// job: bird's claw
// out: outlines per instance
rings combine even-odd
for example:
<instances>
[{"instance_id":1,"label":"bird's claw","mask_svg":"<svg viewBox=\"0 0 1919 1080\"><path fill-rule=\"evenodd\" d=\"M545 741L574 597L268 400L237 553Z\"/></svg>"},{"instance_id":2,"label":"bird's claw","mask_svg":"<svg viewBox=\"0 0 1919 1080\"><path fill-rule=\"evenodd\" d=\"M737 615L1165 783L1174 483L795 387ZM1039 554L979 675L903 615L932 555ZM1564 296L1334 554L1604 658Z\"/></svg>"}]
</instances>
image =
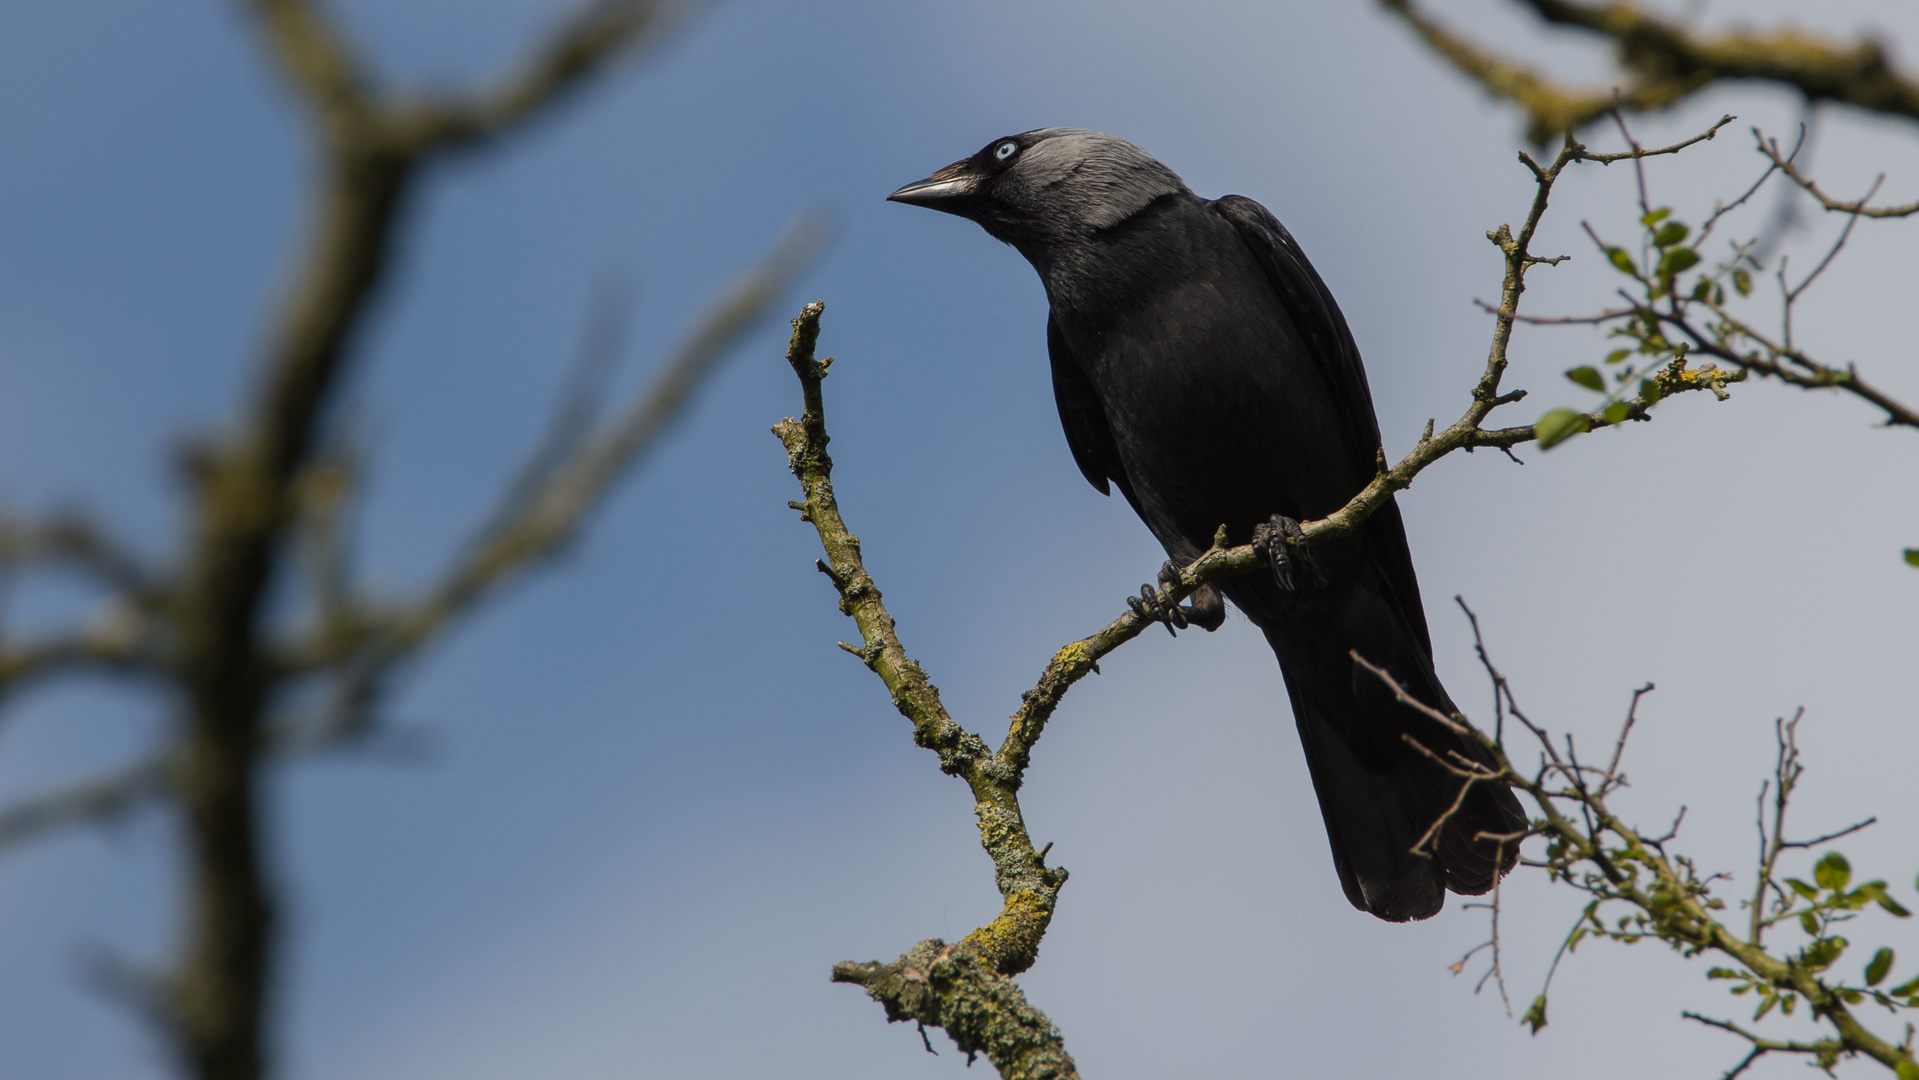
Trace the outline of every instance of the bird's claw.
<instances>
[{"instance_id":1,"label":"bird's claw","mask_svg":"<svg viewBox=\"0 0 1919 1080\"><path fill-rule=\"evenodd\" d=\"M1151 584L1144 584L1138 596L1127 597L1128 606L1142 620L1159 621L1176 638L1177 630L1196 625L1210 632L1217 629L1224 619L1223 601L1212 585L1203 586L1193 593L1191 605L1163 604L1158 599L1160 589ZM1159 588L1177 585L1180 579L1178 568L1168 560L1158 574Z\"/></svg>"},{"instance_id":2,"label":"bird's claw","mask_svg":"<svg viewBox=\"0 0 1919 1080\"><path fill-rule=\"evenodd\" d=\"M1185 614L1177 604L1165 605L1160 603L1153 585L1143 584L1139 595L1127 597L1128 607L1142 620L1157 621L1164 625L1172 636L1177 636L1177 630L1187 628L1188 622Z\"/></svg>"},{"instance_id":3,"label":"bird's claw","mask_svg":"<svg viewBox=\"0 0 1919 1080\"><path fill-rule=\"evenodd\" d=\"M1255 550L1265 558L1276 582L1287 592L1298 591L1302 584L1314 587L1325 587L1327 580L1318 562L1312 555L1302 528L1297 520L1276 514L1267 522L1255 527L1252 542Z\"/></svg>"}]
</instances>

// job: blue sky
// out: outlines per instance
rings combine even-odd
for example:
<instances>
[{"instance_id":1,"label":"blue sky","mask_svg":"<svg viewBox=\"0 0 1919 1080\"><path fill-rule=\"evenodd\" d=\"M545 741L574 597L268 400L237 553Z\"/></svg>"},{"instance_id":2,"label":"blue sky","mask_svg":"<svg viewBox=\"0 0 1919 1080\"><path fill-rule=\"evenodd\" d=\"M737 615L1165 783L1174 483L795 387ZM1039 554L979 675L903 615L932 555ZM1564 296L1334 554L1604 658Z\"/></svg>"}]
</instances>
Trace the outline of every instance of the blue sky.
<instances>
[{"instance_id":1,"label":"blue sky","mask_svg":"<svg viewBox=\"0 0 1919 1080\"><path fill-rule=\"evenodd\" d=\"M431 178L351 387L349 412L372 452L358 558L368 577L398 589L431 573L533 439L599 282L621 276L638 294L624 385L637 384L699 303L807 206L832 214L839 239L788 305L823 298L838 492L906 639L962 722L992 737L1053 648L1103 625L1163 557L1124 505L1086 487L1058 434L1043 353L1044 297L1025 263L963 221L882 202L884 193L1007 132L1065 124L1118 132L1163 158L1203 195L1249 194L1286 220L1340 300L1366 357L1389 452L1458 415L1484 354L1499 263L1483 232L1525 212L1516 119L1442 68L1370 4L986 2L969 5L729 1L534 132ZM271 804L290 944L278 1025L285 1077L955 1076L963 1066L825 975L834 960L891 958L926 935L960 936L998 910L964 790L917 750L874 679L832 645L854 630L835 610L769 424L798 408L777 325L755 336L559 566L487 608L416 674L389 709L413 754L372 750L284 771ZM1908 884L1919 830L1919 667L1911 657L1919 578L1897 555L1919 541L1912 432L1883 432L1856 402L1749 384L1728 401L1674 400L1653 423L1539 452L1448 459L1402 497L1444 678L1470 710L1485 698L1454 594L1467 597L1532 714L1590 744L1610 739L1632 688L1650 679L1626 808L1653 823L1689 805L1685 841L1707 866L1745 872L1773 717L1806 706L1803 827L1822 831L1876 813L1884 824L1844 846L1861 870ZM1588 947L1559 972L1549 1029L1532 1038L1446 966L1484 936L1480 912L1391 927L1351 911L1339 894L1271 655L1237 616L1218 635L1146 636L1073 693L1039 749L1024 799L1033 833L1074 876L1027 987L1089 1075L1714 1075L1736 1049L1677 1013L1732 1010L1698 965L1652 950ZM179 530L169 449L234 417L297 231L310 164L293 109L225 5L11 4L0 24L0 500L25 511L86 504L160 557ZM175 915L164 818L39 842L0 864L0 1076L156 1077L166 1070L147 1032L85 981L94 958L163 959ZM1862 227L1799 319L1801 341L1919 399L1909 335L1915 222ZM398 85L466 81L497 69L562 9L536 0L356 2L338 8L383 75ZM0 794L17 795L127 758L162 730L165 704L96 684L34 693L0 727ZM1786 133L1800 113L1784 94L1720 92L1645 127L1648 139L1693 132L1728 110L1742 119L1716 142L1651 170L1655 197L1694 219L1757 175L1745 125ZM1590 167L1567 180L1538 247L1575 259L1534 279L1535 311L1586 310L1613 287L1579 228L1630 229L1631 173ZM1827 113L1816 168L1844 193L1887 171L1890 198L1919 198L1919 141L1906 126ZM1558 374L1606 348L1587 330L1524 329L1509 384L1534 390L1513 422L1584 396ZM1508 889L1508 968L1523 1004L1576 903L1523 878ZM1592 53L1477 0L1445 10L1585 75L1602 70ZM1824 3L1817 26L1919 41L1907 4ZM52 586L15 597L18 620L50 619L87 599ZM1791 17L1790 4L1713 7L1723 22ZM1837 225L1814 221L1793 249L1806 266ZM1880 920L1870 930L1919 958L1914 929Z\"/></svg>"}]
</instances>

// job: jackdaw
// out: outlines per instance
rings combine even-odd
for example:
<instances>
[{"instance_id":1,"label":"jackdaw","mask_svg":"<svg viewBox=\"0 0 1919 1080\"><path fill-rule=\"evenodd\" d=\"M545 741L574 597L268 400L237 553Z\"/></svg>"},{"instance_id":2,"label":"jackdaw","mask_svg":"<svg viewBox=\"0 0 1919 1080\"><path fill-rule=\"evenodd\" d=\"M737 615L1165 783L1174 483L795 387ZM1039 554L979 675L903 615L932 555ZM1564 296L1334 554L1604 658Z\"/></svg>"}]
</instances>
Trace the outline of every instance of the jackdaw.
<instances>
[{"instance_id":1,"label":"jackdaw","mask_svg":"<svg viewBox=\"0 0 1919 1080\"><path fill-rule=\"evenodd\" d=\"M1145 588L1134 609L1174 627L1221 625L1224 593L1265 635L1280 663L1345 895L1354 906L1391 922L1427 918L1442 909L1445 890L1483 895L1514 862L1526 818L1508 787L1480 782L1460 797L1461 777L1408 744L1490 765L1484 750L1405 704L1350 658L1354 652L1389 671L1411 694L1442 712L1456 711L1433 669L1431 643L1400 512L1390 499L1350 538L1304 547L1297 524L1338 510L1373 478L1382 444L1360 356L1339 308L1292 236L1264 206L1242 196L1200 199L1169 168L1126 140L1085 129L1049 128L1008 136L888 197L970 219L1017 250L1037 269L1050 303L1047 339L1057 406L1072 455L1088 481L1104 494L1114 484L1172 557L1161 577L1205 552L1222 523L1233 544L1257 543L1269 554L1273 573L1238 577L1196 593L1189 606L1163 611ZM1420 841L1444 817L1438 836Z\"/></svg>"}]
</instances>

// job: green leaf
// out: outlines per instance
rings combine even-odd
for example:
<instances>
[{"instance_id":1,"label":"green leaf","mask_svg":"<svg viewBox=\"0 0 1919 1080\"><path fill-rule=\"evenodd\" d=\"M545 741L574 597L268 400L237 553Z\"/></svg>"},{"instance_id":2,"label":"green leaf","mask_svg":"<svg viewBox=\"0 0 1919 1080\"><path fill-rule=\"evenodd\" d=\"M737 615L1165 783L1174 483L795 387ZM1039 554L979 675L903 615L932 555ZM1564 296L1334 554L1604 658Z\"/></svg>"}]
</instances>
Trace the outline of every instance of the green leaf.
<instances>
[{"instance_id":1,"label":"green leaf","mask_svg":"<svg viewBox=\"0 0 1919 1080\"><path fill-rule=\"evenodd\" d=\"M1700 262L1700 255L1692 248L1678 247L1666 250L1658 265L1658 276L1669 279Z\"/></svg>"},{"instance_id":2,"label":"green leaf","mask_svg":"<svg viewBox=\"0 0 1919 1080\"><path fill-rule=\"evenodd\" d=\"M1799 920L1803 930L1810 935L1817 935L1819 931L1819 925L1817 919L1811 911L1807 911L1800 914Z\"/></svg>"},{"instance_id":3,"label":"green leaf","mask_svg":"<svg viewBox=\"0 0 1919 1080\"><path fill-rule=\"evenodd\" d=\"M1848 908L1863 908L1867 903L1876 902L1885 910L1897 917L1909 917L1911 913L1886 893L1887 883L1882 880L1874 880L1863 884L1852 892Z\"/></svg>"},{"instance_id":4,"label":"green leaf","mask_svg":"<svg viewBox=\"0 0 1919 1080\"><path fill-rule=\"evenodd\" d=\"M1886 946L1877 950L1865 968L1865 982L1867 986L1877 986L1889 973L1894 961L1894 951Z\"/></svg>"},{"instance_id":5,"label":"green leaf","mask_svg":"<svg viewBox=\"0 0 1919 1080\"><path fill-rule=\"evenodd\" d=\"M1641 220L1643 225L1650 227L1657 224L1672 213L1672 207L1661 207L1650 211L1643 216Z\"/></svg>"},{"instance_id":6,"label":"green leaf","mask_svg":"<svg viewBox=\"0 0 1919 1080\"><path fill-rule=\"evenodd\" d=\"M1919 568L1919 548L1906 548L1903 553L1904 562ZM1919 887L1919 882L1916 882L1916 887Z\"/></svg>"},{"instance_id":7,"label":"green leaf","mask_svg":"<svg viewBox=\"0 0 1919 1080\"><path fill-rule=\"evenodd\" d=\"M1822 970L1830 966L1843 954L1849 943L1845 938L1836 936L1816 941L1806 947L1801 954L1804 964L1814 970Z\"/></svg>"},{"instance_id":8,"label":"green leaf","mask_svg":"<svg viewBox=\"0 0 1919 1080\"><path fill-rule=\"evenodd\" d=\"M1814 886L1802 880L1794 878L1786 878L1786 883L1796 892L1808 899L1817 899L1818 891Z\"/></svg>"},{"instance_id":9,"label":"green leaf","mask_svg":"<svg viewBox=\"0 0 1919 1080\"><path fill-rule=\"evenodd\" d=\"M1707 973L1708 980L1725 979L1736 979L1744 976L1738 971L1721 967L1711 967Z\"/></svg>"},{"instance_id":10,"label":"green leaf","mask_svg":"<svg viewBox=\"0 0 1919 1080\"><path fill-rule=\"evenodd\" d=\"M1569 380L1581 386L1594 391L1603 393L1605 389L1604 380L1596 368L1589 365L1569 370L1565 374Z\"/></svg>"},{"instance_id":11,"label":"green leaf","mask_svg":"<svg viewBox=\"0 0 1919 1080\"><path fill-rule=\"evenodd\" d=\"M1630 412L1630 407L1625 401L1617 401L1610 404L1604 409L1602 414L1608 423L1615 424L1623 422Z\"/></svg>"},{"instance_id":12,"label":"green leaf","mask_svg":"<svg viewBox=\"0 0 1919 1080\"><path fill-rule=\"evenodd\" d=\"M1663 248L1670 247L1684 241L1690 233L1689 227L1685 224L1680 222L1670 222L1659 228L1653 239L1654 246Z\"/></svg>"},{"instance_id":13,"label":"green leaf","mask_svg":"<svg viewBox=\"0 0 1919 1080\"><path fill-rule=\"evenodd\" d=\"M1632 350L1622 348L1610 352L1606 357L1604 362L1609 365L1619 363L1631 355Z\"/></svg>"},{"instance_id":14,"label":"green leaf","mask_svg":"<svg viewBox=\"0 0 1919 1080\"><path fill-rule=\"evenodd\" d=\"M1542 450L1551 448L1571 437L1590 429L1590 420L1586 415L1567 408L1558 408L1549 411L1540 417L1535 426L1538 442Z\"/></svg>"},{"instance_id":15,"label":"green leaf","mask_svg":"<svg viewBox=\"0 0 1919 1080\"><path fill-rule=\"evenodd\" d=\"M1715 287L1713 283L1709 278L1702 276L1696 283L1691 293L1692 299L1702 301L1710 298Z\"/></svg>"},{"instance_id":16,"label":"green leaf","mask_svg":"<svg viewBox=\"0 0 1919 1080\"><path fill-rule=\"evenodd\" d=\"M1642 379L1639 384L1638 391L1638 396L1649 405L1656 402L1664 396L1664 390L1658 382L1652 379Z\"/></svg>"},{"instance_id":17,"label":"green leaf","mask_svg":"<svg viewBox=\"0 0 1919 1080\"><path fill-rule=\"evenodd\" d=\"M1750 274L1744 269L1740 268L1732 271L1732 278L1735 290L1743 297L1751 295L1752 290L1752 282Z\"/></svg>"},{"instance_id":18,"label":"green leaf","mask_svg":"<svg viewBox=\"0 0 1919 1080\"><path fill-rule=\"evenodd\" d=\"M1919 994L1919 976L1890 990L1890 994L1901 997Z\"/></svg>"},{"instance_id":19,"label":"green leaf","mask_svg":"<svg viewBox=\"0 0 1919 1080\"><path fill-rule=\"evenodd\" d=\"M1843 855L1837 852L1829 852L1816 863L1814 869L1814 880L1821 888L1833 890L1842 890L1850 879L1851 870L1848 862Z\"/></svg>"},{"instance_id":20,"label":"green leaf","mask_svg":"<svg viewBox=\"0 0 1919 1080\"><path fill-rule=\"evenodd\" d=\"M1532 1034L1536 1034L1547 1025L1546 1009L1547 999L1543 993L1536 998L1522 1018L1522 1022L1530 1027Z\"/></svg>"},{"instance_id":21,"label":"green leaf","mask_svg":"<svg viewBox=\"0 0 1919 1080\"><path fill-rule=\"evenodd\" d=\"M1620 272L1637 277L1638 273L1637 267L1633 259L1623 248L1615 247L1609 247L1604 250L1607 258Z\"/></svg>"},{"instance_id":22,"label":"green leaf","mask_svg":"<svg viewBox=\"0 0 1919 1080\"><path fill-rule=\"evenodd\" d=\"M1919 1080L1919 1066L1911 1062L1899 1062L1895 1067L1895 1074L1898 1080Z\"/></svg>"}]
</instances>

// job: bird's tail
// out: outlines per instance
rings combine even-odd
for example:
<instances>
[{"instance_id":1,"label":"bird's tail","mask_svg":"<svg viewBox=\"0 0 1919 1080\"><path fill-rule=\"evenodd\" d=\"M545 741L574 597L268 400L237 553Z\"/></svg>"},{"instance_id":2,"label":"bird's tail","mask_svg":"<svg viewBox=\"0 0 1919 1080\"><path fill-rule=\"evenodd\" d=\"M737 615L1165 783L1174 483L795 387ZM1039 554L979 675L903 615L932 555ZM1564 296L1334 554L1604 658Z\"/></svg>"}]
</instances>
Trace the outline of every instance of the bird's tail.
<instances>
[{"instance_id":1,"label":"bird's tail","mask_svg":"<svg viewBox=\"0 0 1919 1080\"><path fill-rule=\"evenodd\" d=\"M1526 816L1505 784L1468 782L1419 749L1450 761L1457 755L1491 768L1490 755L1455 731L1399 701L1383 683L1351 660L1354 651L1389 671L1411 694L1445 712L1454 711L1422 650L1404 635L1326 633L1321 621L1310 638L1270 625L1265 632L1280 661L1342 886L1352 905L1388 921L1426 919L1442 909L1445 890L1471 895L1484 894L1517 861L1518 843L1507 837L1526 829Z\"/></svg>"}]
</instances>

